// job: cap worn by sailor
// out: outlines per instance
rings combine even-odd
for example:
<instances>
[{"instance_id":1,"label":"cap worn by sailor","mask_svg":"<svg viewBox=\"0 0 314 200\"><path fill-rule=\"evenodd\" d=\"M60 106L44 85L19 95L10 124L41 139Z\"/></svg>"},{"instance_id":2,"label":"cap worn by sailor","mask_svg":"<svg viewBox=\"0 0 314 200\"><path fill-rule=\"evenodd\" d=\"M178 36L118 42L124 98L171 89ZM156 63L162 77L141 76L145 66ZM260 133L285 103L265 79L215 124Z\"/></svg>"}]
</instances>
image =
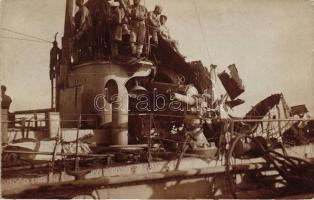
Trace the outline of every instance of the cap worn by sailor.
<instances>
[{"instance_id":1,"label":"cap worn by sailor","mask_svg":"<svg viewBox=\"0 0 314 200\"><path fill-rule=\"evenodd\" d=\"M108 0L109 5L113 7L117 7L120 6L120 3L114 0L110 0L109 2Z\"/></svg>"},{"instance_id":2,"label":"cap worn by sailor","mask_svg":"<svg viewBox=\"0 0 314 200\"><path fill-rule=\"evenodd\" d=\"M1 86L1 92L4 93L6 92L6 86L2 85Z\"/></svg>"},{"instance_id":3,"label":"cap worn by sailor","mask_svg":"<svg viewBox=\"0 0 314 200\"><path fill-rule=\"evenodd\" d=\"M161 12L163 8L161 5L155 5L155 9L153 10L158 11L161 13Z\"/></svg>"}]
</instances>

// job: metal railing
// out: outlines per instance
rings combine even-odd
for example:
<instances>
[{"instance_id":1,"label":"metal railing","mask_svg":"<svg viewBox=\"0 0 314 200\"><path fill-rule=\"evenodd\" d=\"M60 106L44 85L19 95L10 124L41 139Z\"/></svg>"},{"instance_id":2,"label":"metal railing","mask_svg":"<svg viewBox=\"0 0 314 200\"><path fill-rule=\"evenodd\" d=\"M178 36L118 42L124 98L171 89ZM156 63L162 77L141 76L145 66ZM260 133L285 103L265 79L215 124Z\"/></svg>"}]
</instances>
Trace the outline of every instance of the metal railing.
<instances>
[{"instance_id":1,"label":"metal railing","mask_svg":"<svg viewBox=\"0 0 314 200\"><path fill-rule=\"evenodd\" d=\"M228 129L231 133L232 136L240 132L236 132L242 129L236 125L241 124L242 128L248 126L249 131L248 129L247 133L252 134L259 134L264 136L268 139L275 136L278 138L283 137L283 132L288 129L292 127L296 123L306 123L314 120L313 118L302 119L298 118L287 118L285 119L228 119L224 121L230 125ZM62 122L68 121L77 122L77 128L75 144L76 142L76 148L75 153L56 152L56 147L53 152L42 152L20 151L4 150L3 153L25 154L48 155L52 155L52 166L54 166L55 156L62 156L62 159L66 159L64 157L70 156L75 158L75 170L78 171L80 167L79 164L80 157L99 158L108 157L108 160L110 160L112 156L108 154L80 154L78 151L80 134L80 130L82 122L92 120L83 120L81 115L78 120L60 120L60 125L56 139L55 147L60 144L63 145L64 139L63 141ZM147 139L148 148L147 149L147 158L149 166L152 158L152 148L153 144L151 132L152 128L158 129L155 122L155 117L165 117L178 118L182 119L184 117L182 116L163 114L145 113L141 113L137 116L144 117L144 116L149 117L149 132L144 134ZM46 121L46 119L30 119L24 121L29 122L37 122L33 124L35 124L41 121ZM272 123L277 126L275 132L273 128L269 128ZM154 138L159 140L162 139L160 135L157 130L155 131L159 134ZM210 118L200 118L205 121ZM270 131L274 131L273 134L269 134ZM281 124L277 122L284 122ZM262 127L268 127L265 129ZM21 114L26 114L24 113L18 113ZM252 123L254 126L253 128Z\"/></svg>"}]
</instances>

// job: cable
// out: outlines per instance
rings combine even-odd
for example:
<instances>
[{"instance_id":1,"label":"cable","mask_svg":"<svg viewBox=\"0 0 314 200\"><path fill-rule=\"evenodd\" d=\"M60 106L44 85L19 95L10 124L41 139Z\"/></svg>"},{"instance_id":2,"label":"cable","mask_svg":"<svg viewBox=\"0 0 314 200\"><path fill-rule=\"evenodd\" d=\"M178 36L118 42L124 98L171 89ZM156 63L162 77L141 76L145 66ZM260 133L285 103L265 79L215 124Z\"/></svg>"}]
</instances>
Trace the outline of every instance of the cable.
<instances>
[{"instance_id":1,"label":"cable","mask_svg":"<svg viewBox=\"0 0 314 200\"><path fill-rule=\"evenodd\" d=\"M200 28L202 37L205 44L206 52L207 50L207 55L211 63L214 63L213 58L212 60L211 54L209 49L207 40L205 36L205 34L201 21L197 7L196 0L193 0L193 3L195 11ZM221 95L223 90L221 86L217 81L216 79L215 89L217 94L218 92L219 94L220 97ZM217 73L215 69L215 80L217 76L216 73Z\"/></svg>"},{"instance_id":2,"label":"cable","mask_svg":"<svg viewBox=\"0 0 314 200\"><path fill-rule=\"evenodd\" d=\"M208 59L209 58L212 63L213 61L208 47L207 42L204 31L202 25L200 18L199 13L197 9L196 1L194 0L193 1L194 8L197 16L198 21L201 31L202 37L204 41L206 49L208 55Z\"/></svg>"},{"instance_id":3,"label":"cable","mask_svg":"<svg viewBox=\"0 0 314 200\"><path fill-rule=\"evenodd\" d=\"M52 43L52 42L41 38L26 34L15 31L7 28L1 27L0 28L0 29L5 31L13 33L27 37L28 37L39 40L43 42Z\"/></svg>"},{"instance_id":4,"label":"cable","mask_svg":"<svg viewBox=\"0 0 314 200\"><path fill-rule=\"evenodd\" d=\"M13 37L4 36L0 36L0 39L6 39L17 40L30 42L43 43L47 44L47 42L46 42L35 40L26 39Z\"/></svg>"}]
</instances>

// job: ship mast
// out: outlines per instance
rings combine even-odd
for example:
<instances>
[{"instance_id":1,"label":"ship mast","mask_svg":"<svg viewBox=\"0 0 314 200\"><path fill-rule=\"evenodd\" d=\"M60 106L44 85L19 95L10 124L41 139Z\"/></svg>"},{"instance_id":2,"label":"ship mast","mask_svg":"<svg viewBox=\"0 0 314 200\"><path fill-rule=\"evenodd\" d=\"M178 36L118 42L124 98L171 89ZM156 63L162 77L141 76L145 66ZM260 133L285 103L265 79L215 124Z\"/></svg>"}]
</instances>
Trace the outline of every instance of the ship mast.
<instances>
[{"instance_id":1,"label":"ship mast","mask_svg":"<svg viewBox=\"0 0 314 200\"><path fill-rule=\"evenodd\" d=\"M64 34L62 40L62 59L61 64L64 65L69 65L71 60L70 55L70 39L73 34L72 22L73 10L73 0L66 0L66 6L65 17L64 30Z\"/></svg>"},{"instance_id":2,"label":"ship mast","mask_svg":"<svg viewBox=\"0 0 314 200\"><path fill-rule=\"evenodd\" d=\"M64 34L62 38L62 55L60 67L60 74L58 74L56 78L57 78L56 83L57 81L56 88L56 92L55 101L56 111L59 111L60 105L59 106L60 94L60 90L66 86L66 80L68 69L71 63L71 38L73 34L72 20L74 0L66 0L65 20L64 25Z\"/></svg>"}]
</instances>

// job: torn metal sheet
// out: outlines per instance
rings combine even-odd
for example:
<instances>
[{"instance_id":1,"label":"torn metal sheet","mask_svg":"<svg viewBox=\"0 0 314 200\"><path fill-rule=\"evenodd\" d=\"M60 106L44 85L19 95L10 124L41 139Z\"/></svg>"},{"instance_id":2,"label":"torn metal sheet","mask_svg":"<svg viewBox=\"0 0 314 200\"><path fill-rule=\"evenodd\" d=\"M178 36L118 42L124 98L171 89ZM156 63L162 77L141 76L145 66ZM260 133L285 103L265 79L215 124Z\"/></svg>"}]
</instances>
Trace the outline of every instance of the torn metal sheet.
<instances>
[{"instance_id":1,"label":"torn metal sheet","mask_svg":"<svg viewBox=\"0 0 314 200\"><path fill-rule=\"evenodd\" d=\"M207 68L203 65L201 61L196 61L187 63L184 58L174 51L172 46L166 41L161 37L158 38L159 43L158 47L152 49L154 57L155 63L158 68L164 68L171 69L177 72L179 68L181 73L185 78L185 84L194 84L200 93L206 91L211 94L212 84L210 74Z\"/></svg>"},{"instance_id":2,"label":"torn metal sheet","mask_svg":"<svg viewBox=\"0 0 314 200\"><path fill-rule=\"evenodd\" d=\"M268 97L261 101L253 107L252 108L245 116L244 119L262 119L274 106L279 104L280 100L281 100L282 94L275 94Z\"/></svg>"},{"instance_id":3,"label":"torn metal sheet","mask_svg":"<svg viewBox=\"0 0 314 200\"><path fill-rule=\"evenodd\" d=\"M291 116L298 115L303 115L308 112L308 110L304 104L302 105L292 106L290 109Z\"/></svg>"},{"instance_id":4,"label":"torn metal sheet","mask_svg":"<svg viewBox=\"0 0 314 200\"><path fill-rule=\"evenodd\" d=\"M228 73L225 71L221 72L223 73L218 74L218 76L227 92L232 101L233 100L245 91L245 88L240 77L239 76L236 66L233 64L229 66L228 67L228 68L230 72Z\"/></svg>"}]
</instances>

